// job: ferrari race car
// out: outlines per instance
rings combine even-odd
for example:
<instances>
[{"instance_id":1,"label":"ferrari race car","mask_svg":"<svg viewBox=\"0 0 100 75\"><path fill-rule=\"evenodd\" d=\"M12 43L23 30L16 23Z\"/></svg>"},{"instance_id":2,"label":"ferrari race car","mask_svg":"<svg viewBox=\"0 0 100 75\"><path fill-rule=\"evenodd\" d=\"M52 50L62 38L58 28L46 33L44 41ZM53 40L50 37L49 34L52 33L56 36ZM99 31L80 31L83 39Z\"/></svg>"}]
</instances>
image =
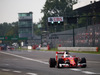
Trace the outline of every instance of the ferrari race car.
<instances>
[{"instance_id":1,"label":"ferrari race car","mask_svg":"<svg viewBox=\"0 0 100 75\"><path fill-rule=\"evenodd\" d=\"M71 56L68 52L68 51L64 52L56 52L56 58L50 58L49 60L49 64L50 68L57 67L57 68L70 67L77 67L86 68L87 64L86 63L86 59L84 58L80 58L75 56ZM59 57L58 59L58 55L61 55L60 59Z\"/></svg>"}]
</instances>

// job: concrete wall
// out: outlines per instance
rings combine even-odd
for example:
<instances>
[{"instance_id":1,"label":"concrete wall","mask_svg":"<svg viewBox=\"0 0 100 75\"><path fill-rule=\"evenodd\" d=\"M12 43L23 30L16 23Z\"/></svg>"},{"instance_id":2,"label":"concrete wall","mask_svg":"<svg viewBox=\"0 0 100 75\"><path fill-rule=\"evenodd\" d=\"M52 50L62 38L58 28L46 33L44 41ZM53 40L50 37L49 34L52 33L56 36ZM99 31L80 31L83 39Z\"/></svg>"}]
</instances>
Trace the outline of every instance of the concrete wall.
<instances>
[{"instance_id":1,"label":"concrete wall","mask_svg":"<svg viewBox=\"0 0 100 75\"><path fill-rule=\"evenodd\" d=\"M58 47L58 50L64 50L77 51L97 51L97 47Z\"/></svg>"}]
</instances>

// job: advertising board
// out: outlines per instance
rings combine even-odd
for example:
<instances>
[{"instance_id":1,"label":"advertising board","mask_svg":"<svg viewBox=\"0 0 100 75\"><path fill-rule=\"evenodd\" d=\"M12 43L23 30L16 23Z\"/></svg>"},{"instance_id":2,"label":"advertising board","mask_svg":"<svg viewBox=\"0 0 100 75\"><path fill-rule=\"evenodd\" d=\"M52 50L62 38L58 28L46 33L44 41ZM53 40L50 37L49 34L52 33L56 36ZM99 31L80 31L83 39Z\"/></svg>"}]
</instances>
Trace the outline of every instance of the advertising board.
<instances>
[{"instance_id":1,"label":"advertising board","mask_svg":"<svg viewBox=\"0 0 100 75\"><path fill-rule=\"evenodd\" d=\"M63 17L48 17L48 22L60 22L58 21L63 22Z\"/></svg>"}]
</instances>

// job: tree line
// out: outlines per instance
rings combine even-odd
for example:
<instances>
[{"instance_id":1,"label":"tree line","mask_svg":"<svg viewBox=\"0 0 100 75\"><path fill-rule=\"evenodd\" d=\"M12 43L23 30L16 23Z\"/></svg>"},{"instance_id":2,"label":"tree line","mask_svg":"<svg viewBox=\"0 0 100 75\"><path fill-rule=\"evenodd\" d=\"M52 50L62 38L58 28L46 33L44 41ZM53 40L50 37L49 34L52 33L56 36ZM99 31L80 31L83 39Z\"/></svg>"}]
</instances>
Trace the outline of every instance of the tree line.
<instances>
[{"instance_id":1,"label":"tree line","mask_svg":"<svg viewBox=\"0 0 100 75\"><path fill-rule=\"evenodd\" d=\"M66 17L75 15L75 12L73 10L73 6L76 2L77 4L77 0L46 0L45 4L42 10L41 11L44 15L41 20L41 24L42 24L44 30L49 30L50 32L54 32L54 27L50 28L50 26L49 28L47 23L48 21L48 17L60 17L58 16L63 17L64 17L64 20L65 28L64 25L59 27L58 25L56 29L58 30L56 31L62 31L66 29L67 28L69 27L65 25L67 24L66 21Z\"/></svg>"},{"instance_id":2,"label":"tree line","mask_svg":"<svg viewBox=\"0 0 100 75\"><path fill-rule=\"evenodd\" d=\"M41 35L42 34L41 31L45 30L51 32L55 32L55 28L53 27L48 27L48 17L60 17L58 16L64 17L64 25L60 26L56 26L58 27L56 28L58 32L71 29L73 25L71 25L67 24L67 20L66 17L71 16L76 16L77 14L73 9L73 5L77 3L77 0L46 0L46 1L43 8L41 9L41 13L45 14L44 15L41 19L37 24L35 23L33 23L34 29L33 29L35 34L37 35ZM0 36L13 36L11 35L15 36L18 36L18 22L14 22L10 23L4 22L5 23L1 23L0 26ZM92 17L89 18L85 17L80 17L82 18L78 18L78 24L73 26L77 27L75 28L83 27L89 25L93 24L92 23ZM100 17L98 18L99 17L95 18L98 23L100 22ZM40 28L38 28L39 23L40 24L43 26ZM80 15L86 16L87 14L85 13L84 13ZM88 13L89 14L91 15L92 14Z\"/></svg>"},{"instance_id":3,"label":"tree line","mask_svg":"<svg viewBox=\"0 0 100 75\"><path fill-rule=\"evenodd\" d=\"M18 22L14 22L10 23L4 22L5 23L1 23L0 26L0 36L18 36Z\"/></svg>"}]
</instances>

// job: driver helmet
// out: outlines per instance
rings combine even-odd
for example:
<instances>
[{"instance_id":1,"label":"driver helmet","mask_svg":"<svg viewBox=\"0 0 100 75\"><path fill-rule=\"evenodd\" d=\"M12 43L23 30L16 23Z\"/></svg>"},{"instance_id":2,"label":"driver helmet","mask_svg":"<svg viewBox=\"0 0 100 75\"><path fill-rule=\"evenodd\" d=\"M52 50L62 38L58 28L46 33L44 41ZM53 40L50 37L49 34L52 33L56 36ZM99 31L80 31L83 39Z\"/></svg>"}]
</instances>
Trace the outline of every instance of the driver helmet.
<instances>
[{"instance_id":1,"label":"driver helmet","mask_svg":"<svg viewBox=\"0 0 100 75\"><path fill-rule=\"evenodd\" d=\"M66 49L66 54L70 54L69 53Z\"/></svg>"},{"instance_id":2,"label":"driver helmet","mask_svg":"<svg viewBox=\"0 0 100 75\"><path fill-rule=\"evenodd\" d=\"M69 52L67 51L65 52L64 53L64 57L69 56Z\"/></svg>"}]
</instances>

